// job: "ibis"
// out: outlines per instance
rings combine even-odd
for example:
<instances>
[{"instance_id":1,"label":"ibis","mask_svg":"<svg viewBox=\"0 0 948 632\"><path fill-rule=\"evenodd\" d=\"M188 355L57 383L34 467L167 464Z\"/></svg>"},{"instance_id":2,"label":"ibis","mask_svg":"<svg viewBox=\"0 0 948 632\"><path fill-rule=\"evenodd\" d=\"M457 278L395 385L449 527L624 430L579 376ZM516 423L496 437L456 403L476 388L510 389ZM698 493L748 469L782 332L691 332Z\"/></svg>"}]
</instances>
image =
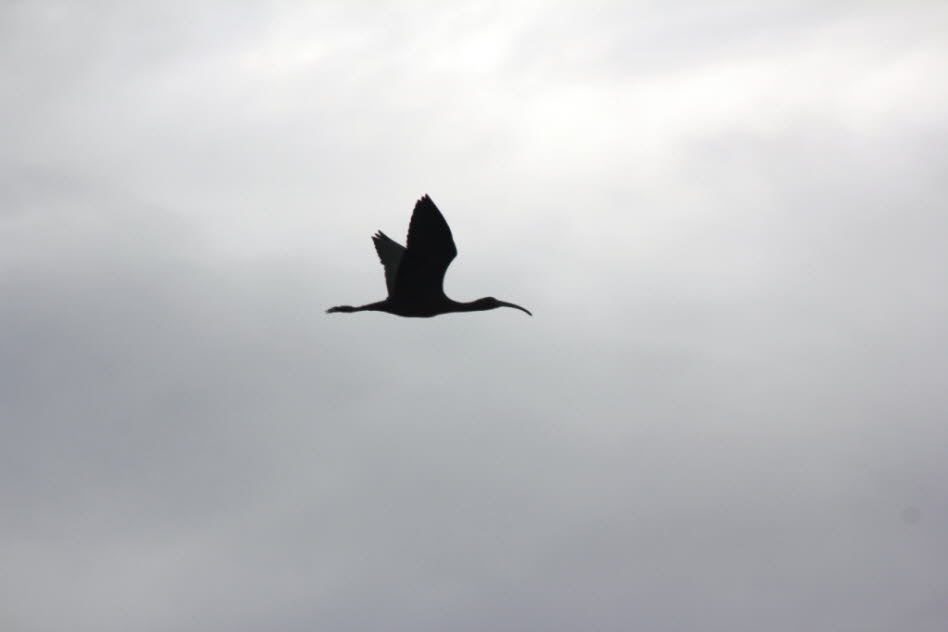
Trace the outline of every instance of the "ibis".
<instances>
[{"instance_id":1,"label":"ibis","mask_svg":"<svg viewBox=\"0 0 948 632\"><path fill-rule=\"evenodd\" d=\"M374 247L384 268L388 297L384 300L359 306L341 305L329 308L326 313L350 313L364 311L379 311L405 317L429 317L448 313L482 311L505 307L515 308L533 316L530 311L519 305L489 297L482 298L468 302L458 302L446 296L443 289L443 281L448 267L458 253L448 223L427 193L417 201L410 221L406 246L402 246L380 231L373 236Z\"/></svg>"}]
</instances>

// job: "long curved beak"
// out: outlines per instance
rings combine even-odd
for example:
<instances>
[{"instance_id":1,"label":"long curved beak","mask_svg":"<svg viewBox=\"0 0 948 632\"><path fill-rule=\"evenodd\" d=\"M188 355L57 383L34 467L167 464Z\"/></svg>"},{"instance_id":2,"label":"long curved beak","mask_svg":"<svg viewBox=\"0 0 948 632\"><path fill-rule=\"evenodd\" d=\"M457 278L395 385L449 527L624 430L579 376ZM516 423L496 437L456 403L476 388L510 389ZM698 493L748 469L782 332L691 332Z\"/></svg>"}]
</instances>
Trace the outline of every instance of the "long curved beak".
<instances>
[{"instance_id":1,"label":"long curved beak","mask_svg":"<svg viewBox=\"0 0 948 632\"><path fill-rule=\"evenodd\" d=\"M526 313L531 316L533 316L531 312L525 308L516 304L498 300L497 302L500 306L504 306L514 308L522 311Z\"/></svg>"}]
</instances>

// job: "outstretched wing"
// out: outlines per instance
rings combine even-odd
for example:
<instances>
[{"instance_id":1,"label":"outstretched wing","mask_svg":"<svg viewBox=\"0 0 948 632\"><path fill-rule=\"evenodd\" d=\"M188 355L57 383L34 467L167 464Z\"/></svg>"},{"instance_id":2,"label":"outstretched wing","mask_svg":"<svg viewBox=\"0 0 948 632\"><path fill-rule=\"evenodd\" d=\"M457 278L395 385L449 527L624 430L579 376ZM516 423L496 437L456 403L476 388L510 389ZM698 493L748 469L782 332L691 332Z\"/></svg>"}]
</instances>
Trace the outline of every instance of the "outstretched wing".
<instances>
[{"instance_id":1,"label":"outstretched wing","mask_svg":"<svg viewBox=\"0 0 948 632\"><path fill-rule=\"evenodd\" d=\"M394 296L395 290L395 281L402 258L407 249L391 239L379 230L372 238L377 253L385 271L386 284L389 297Z\"/></svg>"},{"instance_id":2,"label":"outstretched wing","mask_svg":"<svg viewBox=\"0 0 948 632\"><path fill-rule=\"evenodd\" d=\"M441 213L429 196L425 195L416 203L410 223L407 240L407 247L402 258L395 280L395 294L400 298L422 300L443 295L443 281L447 268L458 253L449 227Z\"/></svg>"}]
</instances>

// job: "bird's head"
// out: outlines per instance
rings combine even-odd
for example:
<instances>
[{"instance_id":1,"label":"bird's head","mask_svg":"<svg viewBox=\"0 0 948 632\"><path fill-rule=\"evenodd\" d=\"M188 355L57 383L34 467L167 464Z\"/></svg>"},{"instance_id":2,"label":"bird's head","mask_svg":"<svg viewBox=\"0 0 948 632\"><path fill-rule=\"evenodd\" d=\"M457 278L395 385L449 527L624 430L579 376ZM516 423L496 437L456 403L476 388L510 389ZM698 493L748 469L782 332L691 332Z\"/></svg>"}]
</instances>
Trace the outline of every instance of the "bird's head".
<instances>
[{"instance_id":1,"label":"bird's head","mask_svg":"<svg viewBox=\"0 0 948 632\"><path fill-rule=\"evenodd\" d=\"M495 309L501 307L511 307L522 311L532 316L531 312L523 307L509 302L502 301L493 297L486 297L477 300L473 303L477 306L477 310L486 310Z\"/></svg>"}]
</instances>

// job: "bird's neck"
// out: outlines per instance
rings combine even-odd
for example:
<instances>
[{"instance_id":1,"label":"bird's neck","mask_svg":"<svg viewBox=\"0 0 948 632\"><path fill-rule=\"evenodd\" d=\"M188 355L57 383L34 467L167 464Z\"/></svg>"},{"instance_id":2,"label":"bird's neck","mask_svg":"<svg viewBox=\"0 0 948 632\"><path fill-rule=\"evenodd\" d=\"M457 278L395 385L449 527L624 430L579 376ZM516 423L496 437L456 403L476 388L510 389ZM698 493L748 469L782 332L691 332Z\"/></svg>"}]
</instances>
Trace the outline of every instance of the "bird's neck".
<instances>
[{"instance_id":1,"label":"bird's neck","mask_svg":"<svg viewBox=\"0 0 948 632\"><path fill-rule=\"evenodd\" d=\"M488 309L480 300L476 300L467 302L458 302L448 298L448 305L451 312L464 312L483 311Z\"/></svg>"}]
</instances>

